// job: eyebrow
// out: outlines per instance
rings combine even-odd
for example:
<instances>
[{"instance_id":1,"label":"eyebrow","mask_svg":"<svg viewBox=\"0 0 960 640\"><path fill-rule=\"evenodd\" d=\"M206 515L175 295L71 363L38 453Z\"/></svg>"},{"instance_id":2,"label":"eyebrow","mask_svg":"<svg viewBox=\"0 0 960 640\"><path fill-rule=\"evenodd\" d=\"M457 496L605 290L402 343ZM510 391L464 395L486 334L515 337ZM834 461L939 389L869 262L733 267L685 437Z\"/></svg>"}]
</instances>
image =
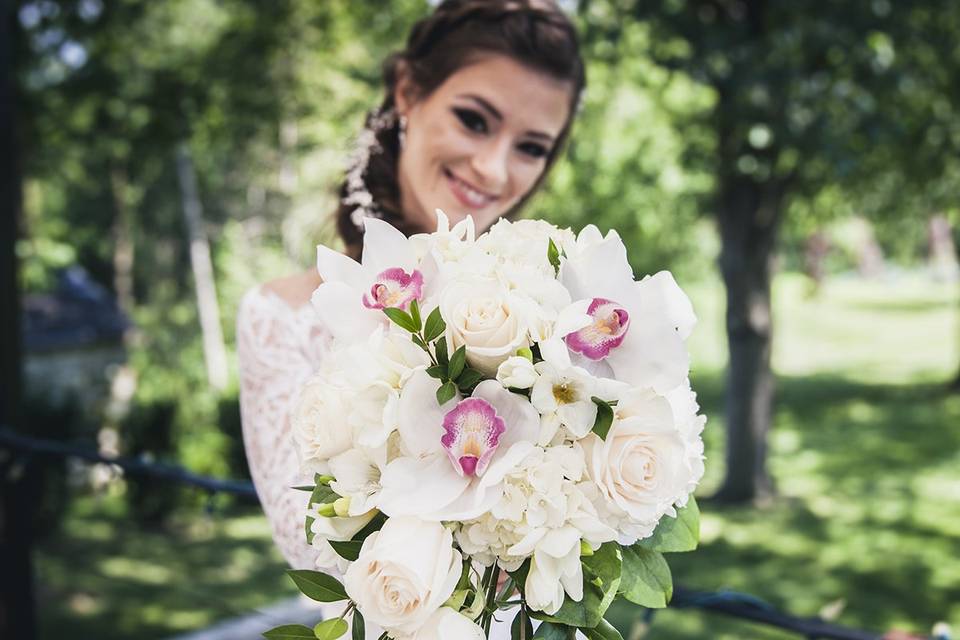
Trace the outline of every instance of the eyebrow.
<instances>
[{"instance_id":1,"label":"eyebrow","mask_svg":"<svg viewBox=\"0 0 960 640\"><path fill-rule=\"evenodd\" d=\"M502 122L503 116L499 110L494 107L491 103L479 95L473 94L462 94L460 97L469 99L475 102L497 120ZM555 137L541 131L531 130L525 133L531 137L538 138L551 142L554 142Z\"/></svg>"}]
</instances>

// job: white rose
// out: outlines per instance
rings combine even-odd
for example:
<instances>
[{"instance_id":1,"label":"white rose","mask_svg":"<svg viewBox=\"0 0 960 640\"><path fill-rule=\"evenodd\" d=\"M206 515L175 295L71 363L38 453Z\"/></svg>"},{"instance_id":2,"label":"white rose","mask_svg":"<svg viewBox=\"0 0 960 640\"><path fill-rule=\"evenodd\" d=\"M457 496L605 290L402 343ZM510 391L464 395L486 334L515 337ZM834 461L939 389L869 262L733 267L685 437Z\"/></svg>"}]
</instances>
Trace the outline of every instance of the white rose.
<instances>
[{"instance_id":1,"label":"white rose","mask_svg":"<svg viewBox=\"0 0 960 640\"><path fill-rule=\"evenodd\" d=\"M321 374L308 381L301 391L298 401L291 418L293 431L298 447L302 464L316 471L326 470L328 459L343 452L353 445L348 406L345 404L343 390L333 383L331 376Z\"/></svg>"},{"instance_id":2,"label":"white rose","mask_svg":"<svg viewBox=\"0 0 960 640\"><path fill-rule=\"evenodd\" d=\"M687 463L686 443L675 424L671 405L664 397L651 393L632 397L629 408L618 406L617 415L604 441L592 433L581 441L587 458L588 472L604 496L637 522L654 524L665 513L673 510L672 505L687 494L692 473ZM625 413L629 417L619 417Z\"/></svg>"},{"instance_id":3,"label":"white rose","mask_svg":"<svg viewBox=\"0 0 960 640\"><path fill-rule=\"evenodd\" d=\"M450 354L461 346L466 346L467 362L473 367L488 375L494 375L499 365L520 348L529 346L525 319L521 311L522 305L516 303L511 294L493 279L470 278L457 280L449 284L441 294L440 309L446 323Z\"/></svg>"},{"instance_id":4,"label":"white rose","mask_svg":"<svg viewBox=\"0 0 960 640\"><path fill-rule=\"evenodd\" d=\"M451 639L464 640L487 640L481 627L465 616L448 607L442 607L434 613L418 632L413 636L413 640L447 640Z\"/></svg>"},{"instance_id":5,"label":"white rose","mask_svg":"<svg viewBox=\"0 0 960 640\"><path fill-rule=\"evenodd\" d=\"M512 356L499 365L497 371L496 378L505 388L527 389L533 386L537 380L538 375L532 362L525 357L517 356Z\"/></svg>"},{"instance_id":6,"label":"white rose","mask_svg":"<svg viewBox=\"0 0 960 640\"><path fill-rule=\"evenodd\" d=\"M407 637L417 633L452 594L462 571L462 556L453 547L452 533L440 523L423 521L413 517L395 517L388 519L381 530L372 534L364 541L357 559L345 573L344 584L347 592L366 618L379 625L395 637Z\"/></svg>"}]
</instances>

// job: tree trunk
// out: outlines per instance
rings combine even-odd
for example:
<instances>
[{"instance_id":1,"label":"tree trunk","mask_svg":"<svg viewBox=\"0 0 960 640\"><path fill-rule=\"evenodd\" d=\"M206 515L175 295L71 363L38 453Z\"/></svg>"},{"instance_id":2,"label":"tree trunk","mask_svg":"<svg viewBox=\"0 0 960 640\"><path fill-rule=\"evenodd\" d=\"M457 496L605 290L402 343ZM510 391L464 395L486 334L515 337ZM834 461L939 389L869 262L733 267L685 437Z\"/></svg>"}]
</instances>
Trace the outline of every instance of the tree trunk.
<instances>
[{"instance_id":1,"label":"tree trunk","mask_svg":"<svg viewBox=\"0 0 960 640\"><path fill-rule=\"evenodd\" d=\"M191 264L194 277L202 334L204 354L209 384L217 390L225 389L228 382L228 364L220 320L220 315L209 245L203 226L203 214L198 192L195 173L188 147L183 143L178 149L176 157L178 174L182 195L183 211L189 236Z\"/></svg>"},{"instance_id":2,"label":"tree trunk","mask_svg":"<svg viewBox=\"0 0 960 640\"><path fill-rule=\"evenodd\" d=\"M13 53L11 26L15 23L13 9L7 0L0 0L0 150L0 236L0 381L0 426L19 426L21 390L21 340L19 291L15 247L21 203L21 188L15 131ZM32 639L36 636L31 559L31 491L25 485L24 474L16 472L21 464L4 452L0 452L0 572L0 638Z\"/></svg>"},{"instance_id":3,"label":"tree trunk","mask_svg":"<svg viewBox=\"0 0 960 640\"><path fill-rule=\"evenodd\" d=\"M766 467L767 435L771 424L774 393L774 379L771 366L772 328L771 289L773 251L781 213L783 190L779 185L756 182L743 176L723 176L720 181L719 224L722 243L720 267L727 294L726 324L729 349L729 365L725 399L725 414L727 434L726 477L716 499L739 503L772 495L773 484Z\"/></svg>"},{"instance_id":4,"label":"tree trunk","mask_svg":"<svg viewBox=\"0 0 960 640\"><path fill-rule=\"evenodd\" d=\"M111 168L110 181L115 213L113 229L114 249L113 253L114 287L120 307L128 315L132 313L134 305L133 269L134 265L134 245L132 235L132 218L128 196L128 180L126 167L118 163Z\"/></svg>"}]
</instances>

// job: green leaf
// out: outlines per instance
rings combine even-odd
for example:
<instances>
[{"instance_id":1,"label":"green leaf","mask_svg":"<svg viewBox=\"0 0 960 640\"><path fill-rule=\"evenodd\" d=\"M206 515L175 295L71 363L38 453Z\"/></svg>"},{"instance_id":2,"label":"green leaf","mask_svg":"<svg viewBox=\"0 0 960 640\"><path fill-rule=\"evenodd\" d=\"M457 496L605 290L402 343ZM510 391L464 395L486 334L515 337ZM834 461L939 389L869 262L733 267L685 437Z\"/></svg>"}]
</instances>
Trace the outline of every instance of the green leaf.
<instances>
[{"instance_id":1,"label":"green leaf","mask_svg":"<svg viewBox=\"0 0 960 640\"><path fill-rule=\"evenodd\" d=\"M416 327L416 332L419 332L422 327L422 321L419 308L419 304L417 300L413 299L410 304L410 315L412 320Z\"/></svg>"},{"instance_id":2,"label":"green leaf","mask_svg":"<svg viewBox=\"0 0 960 640\"><path fill-rule=\"evenodd\" d=\"M419 326L415 324L413 318L406 312L399 308L391 307L383 308L383 312L396 324L402 328L412 333L419 332L420 328Z\"/></svg>"},{"instance_id":3,"label":"green leaf","mask_svg":"<svg viewBox=\"0 0 960 640\"><path fill-rule=\"evenodd\" d=\"M676 518L666 516L662 517L652 536L637 543L647 550L663 552L684 552L696 549L699 539L699 509L694 497L690 496L687 505L678 511Z\"/></svg>"},{"instance_id":4,"label":"green leaf","mask_svg":"<svg viewBox=\"0 0 960 640\"><path fill-rule=\"evenodd\" d=\"M665 608L672 597L672 579L669 566L661 553L648 550L637 544L630 547L622 547L623 561L622 580L620 586L620 592L623 597L633 603L650 608Z\"/></svg>"},{"instance_id":5,"label":"green leaf","mask_svg":"<svg viewBox=\"0 0 960 640\"><path fill-rule=\"evenodd\" d=\"M533 636L533 629L531 620L526 606L521 606L511 625L511 640L532 640Z\"/></svg>"},{"instance_id":6,"label":"green leaf","mask_svg":"<svg viewBox=\"0 0 960 640\"><path fill-rule=\"evenodd\" d=\"M354 607L352 621L352 640L365 640L365 622L361 612Z\"/></svg>"},{"instance_id":7,"label":"green leaf","mask_svg":"<svg viewBox=\"0 0 960 640\"><path fill-rule=\"evenodd\" d=\"M430 376L437 379L444 380L448 377L447 372L447 367L442 365L436 365L427 368L426 373Z\"/></svg>"},{"instance_id":8,"label":"green leaf","mask_svg":"<svg viewBox=\"0 0 960 640\"><path fill-rule=\"evenodd\" d=\"M614 416L613 410L609 403L597 397L591 397L592 401L597 405L597 415L592 430L595 433L604 441L611 427Z\"/></svg>"},{"instance_id":9,"label":"green leaf","mask_svg":"<svg viewBox=\"0 0 960 640\"><path fill-rule=\"evenodd\" d=\"M349 561L353 561L357 559L362 545L362 541L329 541L329 543L336 553L341 557Z\"/></svg>"},{"instance_id":10,"label":"green leaf","mask_svg":"<svg viewBox=\"0 0 960 640\"><path fill-rule=\"evenodd\" d=\"M601 619L597 627L580 629L589 640L623 640L623 637L617 629L605 619Z\"/></svg>"},{"instance_id":11,"label":"green leaf","mask_svg":"<svg viewBox=\"0 0 960 640\"><path fill-rule=\"evenodd\" d=\"M295 624L289 624L274 628L263 633L262 635L269 640L315 640L315 635L313 630L303 625Z\"/></svg>"},{"instance_id":12,"label":"green leaf","mask_svg":"<svg viewBox=\"0 0 960 640\"><path fill-rule=\"evenodd\" d=\"M315 519L311 516L307 516L305 519L305 532L307 543L312 545L313 540L315 535L312 531L312 525Z\"/></svg>"},{"instance_id":13,"label":"green leaf","mask_svg":"<svg viewBox=\"0 0 960 640\"><path fill-rule=\"evenodd\" d=\"M465 391L471 389L485 377L482 373L474 369L467 367L463 371L457 380L458 387Z\"/></svg>"},{"instance_id":14,"label":"green leaf","mask_svg":"<svg viewBox=\"0 0 960 640\"><path fill-rule=\"evenodd\" d=\"M549 262L555 269L555 275L558 274L560 266L560 253L552 238L549 239L547 254L547 258Z\"/></svg>"},{"instance_id":15,"label":"green leaf","mask_svg":"<svg viewBox=\"0 0 960 640\"><path fill-rule=\"evenodd\" d=\"M439 338L434 344L436 359L440 365L447 366L449 361L448 356L447 344L445 338Z\"/></svg>"},{"instance_id":16,"label":"green leaf","mask_svg":"<svg viewBox=\"0 0 960 640\"><path fill-rule=\"evenodd\" d=\"M312 599L321 602L334 602L349 599L342 584L334 578L321 572L308 570L289 570L288 573L302 593Z\"/></svg>"},{"instance_id":17,"label":"green leaf","mask_svg":"<svg viewBox=\"0 0 960 640\"><path fill-rule=\"evenodd\" d=\"M427 345L419 335L411 333L411 340L425 351L430 351Z\"/></svg>"},{"instance_id":18,"label":"green leaf","mask_svg":"<svg viewBox=\"0 0 960 640\"><path fill-rule=\"evenodd\" d=\"M567 640L570 627L562 624L547 621L543 621L539 626L533 636L534 640Z\"/></svg>"},{"instance_id":19,"label":"green leaf","mask_svg":"<svg viewBox=\"0 0 960 640\"><path fill-rule=\"evenodd\" d=\"M292 489L300 491L309 492L313 492L315 488L315 485L297 485L292 487Z\"/></svg>"},{"instance_id":20,"label":"green leaf","mask_svg":"<svg viewBox=\"0 0 960 640\"><path fill-rule=\"evenodd\" d=\"M348 629L348 623L342 618L335 618L318 622L313 630L316 640L334 640L340 637L346 633Z\"/></svg>"},{"instance_id":21,"label":"green leaf","mask_svg":"<svg viewBox=\"0 0 960 640\"><path fill-rule=\"evenodd\" d=\"M315 486L310 498L309 503L310 507L315 504L329 504L342 497L327 485L319 484Z\"/></svg>"},{"instance_id":22,"label":"green leaf","mask_svg":"<svg viewBox=\"0 0 960 640\"><path fill-rule=\"evenodd\" d=\"M424 330L424 336L427 341L430 342L440 336L445 330L445 323L441 315L439 307L437 307L428 316Z\"/></svg>"},{"instance_id":23,"label":"green leaf","mask_svg":"<svg viewBox=\"0 0 960 640\"><path fill-rule=\"evenodd\" d=\"M457 389L456 385L452 382L448 381L439 387L436 393L438 404L442 406L456 395Z\"/></svg>"},{"instance_id":24,"label":"green leaf","mask_svg":"<svg viewBox=\"0 0 960 640\"><path fill-rule=\"evenodd\" d=\"M532 614L539 619L580 628L591 628L597 625L616 596L621 582L622 559L619 545L612 543L605 543L592 555L581 559L583 566L583 598L579 603L566 597L559 610L554 615Z\"/></svg>"},{"instance_id":25,"label":"green leaf","mask_svg":"<svg viewBox=\"0 0 960 640\"><path fill-rule=\"evenodd\" d=\"M448 370L449 372L449 378L452 380L456 380L463 370L466 362L466 355L465 346L460 346L450 358Z\"/></svg>"},{"instance_id":26,"label":"green leaf","mask_svg":"<svg viewBox=\"0 0 960 640\"><path fill-rule=\"evenodd\" d=\"M362 542L371 534L380 530L386 522L387 516L381 512L378 512L361 530L352 537L352 540Z\"/></svg>"}]
</instances>

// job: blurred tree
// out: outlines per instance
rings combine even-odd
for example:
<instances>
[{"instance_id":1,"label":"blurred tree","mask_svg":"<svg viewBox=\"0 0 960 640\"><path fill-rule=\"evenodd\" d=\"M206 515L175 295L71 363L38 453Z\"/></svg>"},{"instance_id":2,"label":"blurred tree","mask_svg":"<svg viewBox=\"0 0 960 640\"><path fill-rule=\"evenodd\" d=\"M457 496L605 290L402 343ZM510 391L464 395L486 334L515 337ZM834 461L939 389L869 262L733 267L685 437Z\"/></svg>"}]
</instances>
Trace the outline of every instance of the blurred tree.
<instances>
[{"instance_id":1,"label":"blurred tree","mask_svg":"<svg viewBox=\"0 0 960 640\"><path fill-rule=\"evenodd\" d=\"M580 7L586 19L599 26L604 38L620 38L627 14L650 25L651 42L647 54L664 69L683 73L710 89L716 95L712 105L694 125L706 129L715 141L711 151L691 145L691 159L710 164L716 185L706 204L718 223L722 246L718 262L727 293L726 320L730 358L725 405L727 432L726 478L716 497L733 501L749 500L773 491L765 462L767 435L771 420L774 384L770 363L772 332L770 284L778 232L791 198L812 198L827 184L849 182L852 186L864 175L859 167L866 157L910 153L899 134L901 114L888 103L911 81L916 70L897 65L892 35L897 24L918 9L919 2L895 7L887 0L859 3L820 0L810 3L785 3L766 0L638 0L623 2L585 0Z\"/></svg>"}]
</instances>

